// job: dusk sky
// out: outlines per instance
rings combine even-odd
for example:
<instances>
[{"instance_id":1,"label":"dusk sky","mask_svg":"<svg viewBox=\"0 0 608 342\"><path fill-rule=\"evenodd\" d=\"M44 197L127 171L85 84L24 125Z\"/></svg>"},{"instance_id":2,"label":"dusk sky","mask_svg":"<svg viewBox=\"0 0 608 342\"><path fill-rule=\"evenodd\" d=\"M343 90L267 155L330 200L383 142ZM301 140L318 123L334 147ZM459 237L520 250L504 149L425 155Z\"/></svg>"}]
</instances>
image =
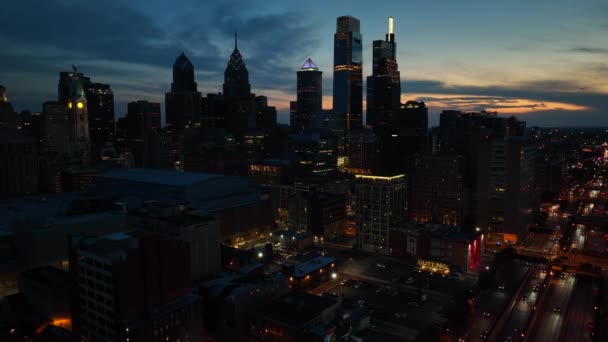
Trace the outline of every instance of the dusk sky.
<instances>
[{"instance_id":1,"label":"dusk sky","mask_svg":"<svg viewBox=\"0 0 608 342\"><path fill-rule=\"evenodd\" d=\"M249 71L253 92L269 97L269 104L278 107L280 122L288 122L289 100L295 100L296 72L308 57L312 58L324 74L324 108L331 108L333 53L333 38L337 16L350 15L360 18L364 47L364 78L371 74L371 41L385 38L388 16L394 16L399 66L402 82L402 100L424 100L430 108L430 124L435 125L441 109L492 110L507 115L518 115L531 125L552 126L608 126L608 0L420 1L352 1L324 0L291 1L279 0L244 1L158 1L144 0L64 1L4 0L0 9L0 83L8 89L8 95L16 110L41 111L43 101L56 100L59 71L70 71L73 63L94 81L111 84L115 94L117 116L125 115L127 102L140 99L160 102L164 109L164 93L170 89L172 64L183 50L195 66L199 90L204 94L221 91L226 62L233 48L233 34L238 31L239 47Z\"/></svg>"}]
</instances>

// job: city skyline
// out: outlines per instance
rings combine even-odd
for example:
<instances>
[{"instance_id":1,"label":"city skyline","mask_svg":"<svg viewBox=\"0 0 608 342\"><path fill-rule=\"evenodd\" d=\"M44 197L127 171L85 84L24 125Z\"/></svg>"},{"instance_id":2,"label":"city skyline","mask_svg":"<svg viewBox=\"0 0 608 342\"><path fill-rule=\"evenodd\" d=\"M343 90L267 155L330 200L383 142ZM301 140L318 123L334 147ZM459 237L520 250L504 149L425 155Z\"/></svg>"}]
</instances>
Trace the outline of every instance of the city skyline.
<instances>
[{"instance_id":1,"label":"city skyline","mask_svg":"<svg viewBox=\"0 0 608 342\"><path fill-rule=\"evenodd\" d=\"M153 3L148 6L124 5L114 2L99 4L84 4L68 1L39 4L44 10L31 12L26 1L9 4L0 16L2 27L0 38L5 52L0 58L0 77L16 110L40 111L43 102L54 98L57 73L68 69L72 63L99 82L110 84L115 92L117 117L124 116L128 102L136 100L162 101L163 95L170 90L172 63L183 50L194 63L199 90L204 94L220 92L226 61L232 51L234 30L239 32L239 47L251 73L252 92L269 97L269 103L277 107L281 123L289 121L289 102L296 99L296 72L307 58L312 58L325 73L323 107L330 110L333 79L332 47L336 16L351 15L360 19L363 42L363 78L371 75L371 42L385 34L387 16L394 16L402 84L402 101L421 100L428 104L430 125L436 125L439 112L444 109L493 110L505 115L516 114L531 125L554 126L593 126L608 125L605 100L608 86L602 79L608 74L606 39L608 6L598 1L576 4L545 2L502 5L473 1L455 4L446 3L430 5L415 1L405 4L389 1L380 7L352 0L346 9L341 1L327 5L313 1L305 8L273 1L257 7L248 2L209 5L186 2L165 9L161 3ZM44 23L54 18L43 34L34 25L30 28L19 23Z\"/></svg>"}]
</instances>

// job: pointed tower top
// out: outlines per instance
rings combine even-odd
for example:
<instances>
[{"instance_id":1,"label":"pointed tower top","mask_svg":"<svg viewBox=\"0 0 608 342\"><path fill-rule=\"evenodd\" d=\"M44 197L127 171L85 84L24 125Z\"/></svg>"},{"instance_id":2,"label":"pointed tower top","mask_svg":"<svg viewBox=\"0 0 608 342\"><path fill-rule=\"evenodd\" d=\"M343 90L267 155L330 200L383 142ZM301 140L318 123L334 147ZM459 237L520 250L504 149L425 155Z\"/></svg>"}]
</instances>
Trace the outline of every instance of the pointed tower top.
<instances>
[{"instance_id":1,"label":"pointed tower top","mask_svg":"<svg viewBox=\"0 0 608 342\"><path fill-rule=\"evenodd\" d=\"M237 33L235 30L234 37L234 44L235 42L234 46L236 47L234 47L236 51L238 49L237 42Z\"/></svg>"},{"instance_id":2,"label":"pointed tower top","mask_svg":"<svg viewBox=\"0 0 608 342\"><path fill-rule=\"evenodd\" d=\"M317 65L313 62L311 58L308 58L304 64L302 65L301 70L314 71L312 70L317 71L318 69Z\"/></svg>"}]
</instances>

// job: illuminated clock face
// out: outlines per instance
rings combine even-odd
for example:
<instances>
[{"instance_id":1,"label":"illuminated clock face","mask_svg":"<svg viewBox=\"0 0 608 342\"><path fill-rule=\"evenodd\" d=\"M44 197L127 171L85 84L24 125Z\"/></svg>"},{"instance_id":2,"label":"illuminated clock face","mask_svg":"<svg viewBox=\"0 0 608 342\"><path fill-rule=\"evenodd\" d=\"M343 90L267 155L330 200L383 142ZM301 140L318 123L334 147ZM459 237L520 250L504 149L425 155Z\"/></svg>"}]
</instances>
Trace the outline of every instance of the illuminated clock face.
<instances>
[{"instance_id":1,"label":"illuminated clock face","mask_svg":"<svg viewBox=\"0 0 608 342\"><path fill-rule=\"evenodd\" d=\"M70 110L73 106L71 102L68 103L68 108L70 108Z\"/></svg>"},{"instance_id":2,"label":"illuminated clock face","mask_svg":"<svg viewBox=\"0 0 608 342\"><path fill-rule=\"evenodd\" d=\"M82 109L84 106L82 102L78 102L77 105L78 109Z\"/></svg>"}]
</instances>

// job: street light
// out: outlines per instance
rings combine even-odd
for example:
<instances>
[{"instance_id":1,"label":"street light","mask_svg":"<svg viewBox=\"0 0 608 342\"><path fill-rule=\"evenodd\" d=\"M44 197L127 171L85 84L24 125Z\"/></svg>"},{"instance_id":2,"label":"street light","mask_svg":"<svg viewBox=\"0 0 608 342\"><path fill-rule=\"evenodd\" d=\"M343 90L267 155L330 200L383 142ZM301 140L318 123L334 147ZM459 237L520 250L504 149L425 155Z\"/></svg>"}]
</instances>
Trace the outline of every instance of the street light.
<instances>
[{"instance_id":1,"label":"street light","mask_svg":"<svg viewBox=\"0 0 608 342\"><path fill-rule=\"evenodd\" d=\"M259 259L263 258L263 253L262 252L258 252L257 256L259 257L257 258L261 258Z\"/></svg>"},{"instance_id":2,"label":"street light","mask_svg":"<svg viewBox=\"0 0 608 342\"><path fill-rule=\"evenodd\" d=\"M335 272L334 271L331 275L332 279L336 279L337 277L337 273Z\"/></svg>"}]
</instances>

